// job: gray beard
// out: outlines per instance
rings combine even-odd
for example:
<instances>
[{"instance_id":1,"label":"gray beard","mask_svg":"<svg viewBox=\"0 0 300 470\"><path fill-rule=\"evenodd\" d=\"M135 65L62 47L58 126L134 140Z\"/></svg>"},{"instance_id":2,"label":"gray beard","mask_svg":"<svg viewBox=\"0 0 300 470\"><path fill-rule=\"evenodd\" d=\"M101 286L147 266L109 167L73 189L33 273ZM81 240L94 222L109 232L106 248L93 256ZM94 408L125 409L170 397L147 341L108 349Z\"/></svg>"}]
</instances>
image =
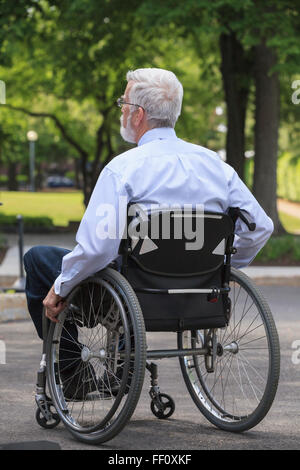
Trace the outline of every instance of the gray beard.
<instances>
[{"instance_id":1,"label":"gray beard","mask_svg":"<svg viewBox=\"0 0 300 470\"><path fill-rule=\"evenodd\" d=\"M131 124L131 116L129 116L127 120L127 124L126 129L123 125L123 114L120 119L121 126L120 129L120 133L123 139L127 142L132 143L136 143L135 136L135 134L130 124Z\"/></svg>"}]
</instances>

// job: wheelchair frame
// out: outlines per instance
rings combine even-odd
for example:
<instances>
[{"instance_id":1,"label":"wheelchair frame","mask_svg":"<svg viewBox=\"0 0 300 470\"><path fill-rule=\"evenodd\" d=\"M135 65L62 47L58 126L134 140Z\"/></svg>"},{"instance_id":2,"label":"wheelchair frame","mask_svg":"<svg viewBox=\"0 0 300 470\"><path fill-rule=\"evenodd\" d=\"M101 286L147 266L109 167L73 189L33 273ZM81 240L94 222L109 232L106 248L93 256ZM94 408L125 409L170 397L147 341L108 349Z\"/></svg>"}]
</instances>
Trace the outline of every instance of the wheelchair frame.
<instances>
[{"instance_id":1,"label":"wheelchair frame","mask_svg":"<svg viewBox=\"0 0 300 470\"><path fill-rule=\"evenodd\" d=\"M227 424L227 414L222 411L222 406L217 405L221 411L220 417L204 409L192 387L184 370L187 358L190 357L194 364L193 368L198 369L197 357L203 356L207 374L215 373L215 362L222 353L222 347L217 340L217 334L218 328L208 328L204 330L201 347L178 347L178 349L159 349L146 351L145 359L145 366L151 375L151 385L149 393L151 398L151 410L156 417L163 419L170 417L176 408L173 399L168 395L161 393L158 384L158 369L156 364L148 361L166 358L179 358L184 378L191 396L202 413L214 424L222 429L235 432L247 430L254 426L265 416L273 401L277 387L279 375L279 342L275 326L265 301L255 294L261 304L259 308L264 309L267 320L267 328L271 338L269 346L272 350L270 358L271 362L266 390L256 413L245 423L233 415L228 417L234 421ZM46 394L46 383L47 361L46 353L49 340L49 321L43 314L43 352L39 370L37 375L36 402L37 406L36 419L43 428L54 428L61 420L59 414L50 410L55 406L53 399ZM231 272L230 258L235 251L233 246L234 233L227 240L225 254L223 287L219 288L197 289L167 289L133 288L135 292L166 295L181 294L206 294L213 300L223 295L228 295L231 290L230 286ZM79 440L92 443L102 443L112 438L117 432L107 433L100 437L89 438L87 434L75 435ZM234 222L239 217L244 221L250 230L255 230L255 224L249 222L238 208L232 208L229 213ZM127 239L121 272L126 279L127 258L130 253L130 249ZM231 343L226 346L226 351L235 355L238 351L237 344ZM182 332L178 332L178 344L182 343ZM121 361L126 355L121 351L118 356ZM190 331L193 344L193 338L197 332ZM130 358L134 357L134 353L130 352ZM123 423L118 432L125 424Z\"/></svg>"}]
</instances>

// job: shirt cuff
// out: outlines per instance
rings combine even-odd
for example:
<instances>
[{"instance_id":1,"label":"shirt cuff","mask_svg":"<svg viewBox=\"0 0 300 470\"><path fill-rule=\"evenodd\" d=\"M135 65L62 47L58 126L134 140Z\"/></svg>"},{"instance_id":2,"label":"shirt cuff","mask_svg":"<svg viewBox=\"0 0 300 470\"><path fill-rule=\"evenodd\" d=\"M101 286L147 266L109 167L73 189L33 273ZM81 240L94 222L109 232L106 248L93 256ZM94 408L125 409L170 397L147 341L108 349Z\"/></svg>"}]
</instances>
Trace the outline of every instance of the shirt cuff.
<instances>
[{"instance_id":1,"label":"shirt cuff","mask_svg":"<svg viewBox=\"0 0 300 470\"><path fill-rule=\"evenodd\" d=\"M61 273L56 279L54 283L54 288L55 294L61 296L62 298L61 291L62 277Z\"/></svg>"}]
</instances>

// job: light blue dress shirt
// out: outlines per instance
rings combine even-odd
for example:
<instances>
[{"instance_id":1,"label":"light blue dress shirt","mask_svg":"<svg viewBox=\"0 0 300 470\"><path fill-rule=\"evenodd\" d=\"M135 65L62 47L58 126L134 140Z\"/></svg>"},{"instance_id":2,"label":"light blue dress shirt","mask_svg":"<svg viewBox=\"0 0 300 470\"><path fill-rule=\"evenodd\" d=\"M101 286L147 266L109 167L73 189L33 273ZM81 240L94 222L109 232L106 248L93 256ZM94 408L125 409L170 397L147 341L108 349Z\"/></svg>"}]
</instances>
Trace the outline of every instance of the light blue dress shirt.
<instances>
[{"instance_id":1,"label":"light blue dress shirt","mask_svg":"<svg viewBox=\"0 0 300 470\"><path fill-rule=\"evenodd\" d=\"M247 266L253 259L269 238L273 230L273 223L231 166L222 161L218 154L203 147L189 143L177 137L173 128L155 128L145 133L139 141L138 146L114 158L101 172L78 230L76 237L77 246L63 258L61 273L55 282L55 292L64 297L82 280L105 267L117 257L121 237L112 235L123 233L126 219L126 205L130 202L142 202L147 209L153 204L193 204L203 204L206 211L226 212L229 207L238 207L248 213L251 220L256 223L256 230L252 233L239 218L236 224L236 235L234 245L238 252L232 256L232 266L239 268ZM112 207L122 215L115 220L108 220L108 212L104 212L107 207ZM109 232L111 234L105 238L104 234Z\"/></svg>"}]
</instances>

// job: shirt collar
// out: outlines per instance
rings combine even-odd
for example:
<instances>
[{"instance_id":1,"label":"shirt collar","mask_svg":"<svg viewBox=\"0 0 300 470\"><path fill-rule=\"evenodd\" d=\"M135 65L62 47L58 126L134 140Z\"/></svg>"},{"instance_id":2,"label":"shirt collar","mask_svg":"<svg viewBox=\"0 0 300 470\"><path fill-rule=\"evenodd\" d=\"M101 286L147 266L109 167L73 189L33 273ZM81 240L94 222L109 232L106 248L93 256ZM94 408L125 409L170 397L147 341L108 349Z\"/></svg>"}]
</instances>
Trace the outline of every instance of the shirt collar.
<instances>
[{"instance_id":1,"label":"shirt collar","mask_svg":"<svg viewBox=\"0 0 300 470\"><path fill-rule=\"evenodd\" d=\"M148 131L140 138L137 145L140 146L154 140L171 139L177 138L176 134L174 129L170 127L165 127L161 128L155 128Z\"/></svg>"}]
</instances>

